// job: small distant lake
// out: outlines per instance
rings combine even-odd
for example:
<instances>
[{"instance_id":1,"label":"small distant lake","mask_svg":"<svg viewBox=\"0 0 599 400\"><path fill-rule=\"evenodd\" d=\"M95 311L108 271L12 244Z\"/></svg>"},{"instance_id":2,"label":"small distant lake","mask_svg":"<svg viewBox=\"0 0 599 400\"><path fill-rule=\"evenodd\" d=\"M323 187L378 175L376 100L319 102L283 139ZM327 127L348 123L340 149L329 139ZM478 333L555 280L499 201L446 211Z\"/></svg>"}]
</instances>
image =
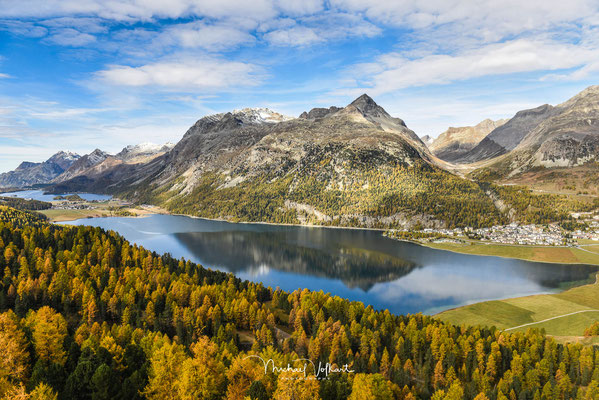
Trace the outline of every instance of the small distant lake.
<instances>
[{"instance_id":1,"label":"small distant lake","mask_svg":"<svg viewBox=\"0 0 599 400\"><path fill-rule=\"evenodd\" d=\"M384 237L380 231L268 225L262 224L239 224L169 215L152 215L144 218L109 217L78 220L69 224L96 226L117 231L131 242L160 253L169 253L178 258L183 257L209 268L231 272L243 279L262 282L267 286L278 287L290 291L300 288L326 292L370 305L377 309L387 309L396 314L417 313L433 314L446 309L479 301L554 292L567 283L587 279L599 269L593 266L540 263L505 258L467 255L433 249L407 242L401 242Z\"/></svg>"},{"instance_id":2,"label":"small distant lake","mask_svg":"<svg viewBox=\"0 0 599 400\"><path fill-rule=\"evenodd\" d=\"M0 193L0 196L11 197L15 197L49 202L56 201L53 199L57 196L66 196L71 195L75 193L55 194L44 194L44 190L24 190L14 192ZM113 196L107 195L88 193L76 193L78 195L82 198L87 201L101 201L110 200Z\"/></svg>"}]
</instances>

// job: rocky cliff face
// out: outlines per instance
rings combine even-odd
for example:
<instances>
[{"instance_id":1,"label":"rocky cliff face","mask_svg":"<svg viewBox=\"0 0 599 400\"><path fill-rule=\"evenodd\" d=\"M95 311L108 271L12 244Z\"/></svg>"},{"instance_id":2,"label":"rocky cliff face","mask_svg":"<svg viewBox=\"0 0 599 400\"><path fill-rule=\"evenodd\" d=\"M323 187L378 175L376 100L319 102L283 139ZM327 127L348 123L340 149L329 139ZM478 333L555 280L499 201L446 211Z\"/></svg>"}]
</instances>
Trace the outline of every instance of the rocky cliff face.
<instances>
[{"instance_id":1,"label":"rocky cliff face","mask_svg":"<svg viewBox=\"0 0 599 400\"><path fill-rule=\"evenodd\" d=\"M24 162L20 164L18 168L12 171L0 174L0 187L11 187L15 188L48 183L61 174L80 158L79 155L70 152L60 151L42 163Z\"/></svg>"},{"instance_id":2,"label":"rocky cliff face","mask_svg":"<svg viewBox=\"0 0 599 400\"><path fill-rule=\"evenodd\" d=\"M474 126L460 127L451 127L437 137L429 147L432 152L438 157L443 160L451 162L455 162L461 159L475 147L490 133L497 128L505 124L507 120L499 120L495 121L487 119Z\"/></svg>"}]
</instances>

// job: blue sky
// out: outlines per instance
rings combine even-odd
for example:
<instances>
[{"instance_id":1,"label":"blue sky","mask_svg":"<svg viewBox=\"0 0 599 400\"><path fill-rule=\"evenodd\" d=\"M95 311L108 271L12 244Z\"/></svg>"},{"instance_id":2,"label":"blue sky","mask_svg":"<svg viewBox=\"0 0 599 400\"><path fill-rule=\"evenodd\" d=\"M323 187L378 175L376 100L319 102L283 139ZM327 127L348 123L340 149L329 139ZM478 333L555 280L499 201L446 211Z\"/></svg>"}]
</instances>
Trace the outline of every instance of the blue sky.
<instances>
[{"instance_id":1,"label":"blue sky","mask_svg":"<svg viewBox=\"0 0 599 400\"><path fill-rule=\"evenodd\" d=\"M121 1L85 0L0 0L0 172L15 168L22 160L42 161L58 150L68 149L84 155L97 147L114 153L126 145L144 142L176 142L197 119L208 114L246 107L266 107L293 116L316 106L345 105L364 92L418 133L436 136L449 126L473 125L485 118L506 118L523 109L546 103L558 104L590 85L599 83L599 1L575 0L568 1L413 1L343 0L291 2L280 0L204 0L134 0Z\"/></svg>"}]
</instances>

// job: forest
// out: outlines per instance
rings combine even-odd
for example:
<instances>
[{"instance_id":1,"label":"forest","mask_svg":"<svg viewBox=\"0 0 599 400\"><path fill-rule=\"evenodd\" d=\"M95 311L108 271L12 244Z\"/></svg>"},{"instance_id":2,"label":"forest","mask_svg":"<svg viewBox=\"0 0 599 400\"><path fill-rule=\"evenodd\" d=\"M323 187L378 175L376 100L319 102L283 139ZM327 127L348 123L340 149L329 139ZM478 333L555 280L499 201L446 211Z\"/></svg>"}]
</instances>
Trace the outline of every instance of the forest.
<instances>
[{"instance_id":1,"label":"forest","mask_svg":"<svg viewBox=\"0 0 599 400\"><path fill-rule=\"evenodd\" d=\"M421 314L400 316L321 292L298 290L290 293L239 279L231 274L209 270L185 260L158 254L129 243L115 232L84 226L64 227L48 224L39 214L0 206L0 352L0 398L5 399L346 399L447 399L505 400L599 399L599 353L595 348L574 344L561 345L535 329L522 333L506 333L493 328L451 325ZM327 376L311 364L329 366ZM266 368L261 360L272 360Z\"/></svg>"},{"instance_id":2,"label":"forest","mask_svg":"<svg viewBox=\"0 0 599 400\"><path fill-rule=\"evenodd\" d=\"M7 196L0 196L0 204L5 206L17 209L30 210L44 210L52 208L52 203L43 201L27 199L20 198Z\"/></svg>"}]
</instances>

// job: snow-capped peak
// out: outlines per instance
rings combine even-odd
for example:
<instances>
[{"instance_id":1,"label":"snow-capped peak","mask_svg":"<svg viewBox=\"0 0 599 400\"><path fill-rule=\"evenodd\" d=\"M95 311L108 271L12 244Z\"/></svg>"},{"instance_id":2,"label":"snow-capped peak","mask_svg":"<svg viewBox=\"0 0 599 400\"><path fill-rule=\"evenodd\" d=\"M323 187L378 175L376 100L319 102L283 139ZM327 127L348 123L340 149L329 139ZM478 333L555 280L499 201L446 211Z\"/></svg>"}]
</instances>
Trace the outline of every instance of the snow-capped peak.
<instances>
[{"instance_id":1,"label":"snow-capped peak","mask_svg":"<svg viewBox=\"0 0 599 400\"><path fill-rule=\"evenodd\" d=\"M244 123L277 123L294 119L291 117L278 113L267 108L245 108L240 110L233 110L232 114L236 117L241 119Z\"/></svg>"},{"instance_id":2,"label":"snow-capped peak","mask_svg":"<svg viewBox=\"0 0 599 400\"><path fill-rule=\"evenodd\" d=\"M124 148L121 152L116 155L119 158L123 159L127 158L127 159L143 155L153 155L159 153L168 151L174 147L173 143L168 142L164 144L157 144L149 142L145 142L135 145L129 145Z\"/></svg>"}]
</instances>

